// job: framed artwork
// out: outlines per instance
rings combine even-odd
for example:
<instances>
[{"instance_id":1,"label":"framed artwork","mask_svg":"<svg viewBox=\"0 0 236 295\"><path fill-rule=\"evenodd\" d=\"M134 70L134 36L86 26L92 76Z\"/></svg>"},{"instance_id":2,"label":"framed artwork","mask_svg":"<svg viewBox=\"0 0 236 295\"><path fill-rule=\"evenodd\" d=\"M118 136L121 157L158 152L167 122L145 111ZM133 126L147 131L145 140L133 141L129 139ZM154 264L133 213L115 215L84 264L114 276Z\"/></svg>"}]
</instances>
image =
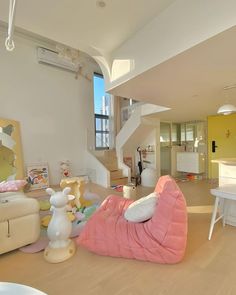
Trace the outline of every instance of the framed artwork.
<instances>
[{"instance_id":1,"label":"framed artwork","mask_svg":"<svg viewBox=\"0 0 236 295\"><path fill-rule=\"evenodd\" d=\"M19 122L13 120L0 118L0 181L8 180L23 179L24 177L22 149L20 131L20 126Z\"/></svg>"},{"instance_id":2,"label":"framed artwork","mask_svg":"<svg viewBox=\"0 0 236 295\"><path fill-rule=\"evenodd\" d=\"M29 185L29 190L46 189L49 185L48 167L47 163L43 164L39 163L37 164L32 164L27 166L27 181Z\"/></svg>"}]
</instances>

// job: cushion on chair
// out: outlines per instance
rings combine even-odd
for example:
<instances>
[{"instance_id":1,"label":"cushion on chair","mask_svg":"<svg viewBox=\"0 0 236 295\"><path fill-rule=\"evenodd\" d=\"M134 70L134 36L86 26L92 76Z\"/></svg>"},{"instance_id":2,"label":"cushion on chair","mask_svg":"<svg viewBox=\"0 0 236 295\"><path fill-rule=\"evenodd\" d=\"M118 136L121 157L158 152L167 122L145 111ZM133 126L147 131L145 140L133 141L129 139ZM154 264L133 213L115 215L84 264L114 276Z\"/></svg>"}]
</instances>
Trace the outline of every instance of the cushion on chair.
<instances>
[{"instance_id":1,"label":"cushion on chair","mask_svg":"<svg viewBox=\"0 0 236 295\"><path fill-rule=\"evenodd\" d=\"M155 211L158 199L158 193L154 192L145 197L140 198L140 199L131 203L125 211L124 214L125 219L132 222L142 222L147 220L151 218L153 215Z\"/></svg>"},{"instance_id":2,"label":"cushion on chair","mask_svg":"<svg viewBox=\"0 0 236 295\"><path fill-rule=\"evenodd\" d=\"M176 263L182 260L185 252L187 235L187 216L185 199L179 188L173 179L169 176L164 176L159 179L155 190L159 195L158 204L152 218L145 222L141 223L129 222L124 217L124 213L127 208L133 201L125 199L119 196L113 195L106 198L100 207L89 220L77 240L77 243L98 254L118 257L131 258L161 263Z\"/></svg>"},{"instance_id":3,"label":"cushion on chair","mask_svg":"<svg viewBox=\"0 0 236 295\"><path fill-rule=\"evenodd\" d=\"M27 181L25 180L10 180L8 181L4 181L0 182L0 192L12 192L17 191L26 185Z\"/></svg>"}]
</instances>

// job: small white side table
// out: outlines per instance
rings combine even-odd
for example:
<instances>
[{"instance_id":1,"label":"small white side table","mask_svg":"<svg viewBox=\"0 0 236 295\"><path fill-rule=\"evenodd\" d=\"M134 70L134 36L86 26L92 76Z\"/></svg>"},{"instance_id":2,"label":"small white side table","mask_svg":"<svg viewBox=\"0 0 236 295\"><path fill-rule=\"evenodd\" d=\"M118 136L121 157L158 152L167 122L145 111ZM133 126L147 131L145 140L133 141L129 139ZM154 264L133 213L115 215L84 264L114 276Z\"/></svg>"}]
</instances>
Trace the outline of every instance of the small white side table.
<instances>
[{"instance_id":1,"label":"small white side table","mask_svg":"<svg viewBox=\"0 0 236 295\"><path fill-rule=\"evenodd\" d=\"M127 199L131 199L135 200L136 198L136 186L133 184L126 184L128 185L124 185L123 188L123 197Z\"/></svg>"},{"instance_id":2,"label":"small white side table","mask_svg":"<svg viewBox=\"0 0 236 295\"><path fill-rule=\"evenodd\" d=\"M225 226L225 222L227 215L228 207L227 200L236 201L236 184L227 184L229 185L224 185L211 190L211 194L216 197L213 211L212 216L208 238L210 241L215 223L219 221L221 218L223 221L223 226ZM218 218L216 217L217 215L219 205L221 205L220 208L220 214Z\"/></svg>"},{"instance_id":3,"label":"small white side table","mask_svg":"<svg viewBox=\"0 0 236 295\"><path fill-rule=\"evenodd\" d=\"M14 283L6 282L0 282L0 294L9 295L47 295L47 294L41 291L31 287L24 285Z\"/></svg>"}]
</instances>

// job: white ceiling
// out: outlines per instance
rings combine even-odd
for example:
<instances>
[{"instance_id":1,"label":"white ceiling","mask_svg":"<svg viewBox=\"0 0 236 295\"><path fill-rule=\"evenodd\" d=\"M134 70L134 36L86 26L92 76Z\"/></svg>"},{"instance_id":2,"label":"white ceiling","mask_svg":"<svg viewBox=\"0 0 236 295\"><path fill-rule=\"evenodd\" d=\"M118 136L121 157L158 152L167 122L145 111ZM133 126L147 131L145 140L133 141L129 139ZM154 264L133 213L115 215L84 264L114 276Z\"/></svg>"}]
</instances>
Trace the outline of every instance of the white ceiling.
<instances>
[{"instance_id":1,"label":"white ceiling","mask_svg":"<svg viewBox=\"0 0 236 295\"><path fill-rule=\"evenodd\" d=\"M104 0L107 4L105 8L99 8L96 4L97 0L30 0L18 0L17 5L15 22L16 26L23 29L48 38L67 45L88 52L91 48L95 49L104 54L109 53L119 46L132 35L176 0ZM9 0L0 0L0 20L7 22L8 18Z\"/></svg>"},{"instance_id":2,"label":"white ceiling","mask_svg":"<svg viewBox=\"0 0 236 295\"><path fill-rule=\"evenodd\" d=\"M236 27L235 27L212 38L145 72L114 89L112 93L126 97L141 100L172 108L158 116L163 120L179 121L205 120L207 115L212 115L216 113L218 107L226 102L236 104L236 88L226 91L222 90L224 86L236 84ZM15 23L17 27L33 33L84 51L88 53L95 50L105 55L109 54L174 2L176 0L105 0L107 6L103 9L97 7L96 0L39 0L18 0ZM0 0L0 21L7 21L9 0Z\"/></svg>"},{"instance_id":3,"label":"white ceiling","mask_svg":"<svg viewBox=\"0 0 236 295\"><path fill-rule=\"evenodd\" d=\"M236 105L236 87L228 90L223 90L224 86L236 85L236 26L186 51L151 69L134 78L112 90L112 93L128 98L134 98L138 100L145 101L170 108L172 110L157 114L163 120L179 122L197 120L206 120L208 115L215 115L218 109L222 104L229 103Z\"/></svg>"}]
</instances>

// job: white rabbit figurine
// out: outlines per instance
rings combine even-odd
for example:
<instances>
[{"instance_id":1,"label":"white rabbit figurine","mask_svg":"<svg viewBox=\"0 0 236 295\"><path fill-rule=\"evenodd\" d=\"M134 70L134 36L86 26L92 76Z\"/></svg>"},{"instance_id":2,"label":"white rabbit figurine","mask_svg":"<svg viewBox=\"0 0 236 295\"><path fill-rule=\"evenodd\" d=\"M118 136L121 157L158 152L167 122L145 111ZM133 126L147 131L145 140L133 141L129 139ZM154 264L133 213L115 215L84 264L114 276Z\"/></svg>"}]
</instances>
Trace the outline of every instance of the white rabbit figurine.
<instances>
[{"instance_id":1,"label":"white rabbit figurine","mask_svg":"<svg viewBox=\"0 0 236 295\"><path fill-rule=\"evenodd\" d=\"M67 206L68 201L74 199L74 196L68 195L71 189L67 187L62 191L56 192L50 188L46 189L46 191L50 196L51 209L53 213L52 217L48 226L47 233L50 241L48 247L45 249L44 254L45 259L49 261L54 263L63 261L67 259L73 255L75 251L75 246L73 241L69 239L72 229L72 225L67 215L68 204Z\"/></svg>"}]
</instances>

